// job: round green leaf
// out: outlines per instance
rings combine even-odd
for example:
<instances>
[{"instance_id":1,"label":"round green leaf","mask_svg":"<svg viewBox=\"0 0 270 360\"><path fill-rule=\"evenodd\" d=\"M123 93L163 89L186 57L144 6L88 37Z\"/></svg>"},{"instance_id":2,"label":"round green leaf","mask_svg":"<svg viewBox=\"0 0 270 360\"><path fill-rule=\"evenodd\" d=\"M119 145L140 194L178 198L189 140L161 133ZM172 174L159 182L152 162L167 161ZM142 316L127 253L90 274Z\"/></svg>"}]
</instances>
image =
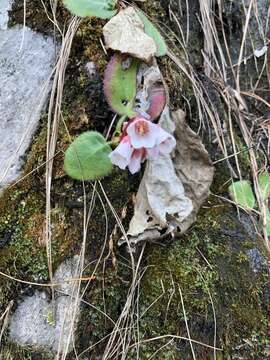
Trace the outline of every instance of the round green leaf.
<instances>
[{"instance_id":1,"label":"round green leaf","mask_svg":"<svg viewBox=\"0 0 270 360\"><path fill-rule=\"evenodd\" d=\"M114 8L117 2L117 0L64 0L64 4L71 13L78 16L83 17L98 17L104 19L110 18L114 16L116 14L116 10L114 10Z\"/></svg>"},{"instance_id":2,"label":"round green leaf","mask_svg":"<svg viewBox=\"0 0 270 360\"><path fill-rule=\"evenodd\" d=\"M270 174L269 176L268 172L265 172L261 174L258 179L259 183L260 190L263 198L263 200L267 200L269 198L270 194Z\"/></svg>"},{"instance_id":3,"label":"round green leaf","mask_svg":"<svg viewBox=\"0 0 270 360\"><path fill-rule=\"evenodd\" d=\"M146 34L152 38L155 42L157 47L157 51L155 55L158 57L166 55L167 51L167 46L165 41L159 31L153 23L146 17L142 11L138 10L137 11L138 15L142 21L144 25L144 30Z\"/></svg>"},{"instance_id":4,"label":"round green leaf","mask_svg":"<svg viewBox=\"0 0 270 360\"><path fill-rule=\"evenodd\" d=\"M71 177L78 180L95 180L100 179L109 174L112 169L112 164L109 158L109 155L112 150L102 135L97 132L86 132L82 134L70 145L65 154L64 168L66 173Z\"/></svg>"},{"instance_id":5,"label":"round green leaf","mask_svg":"<svg viewBox=\"0 0 270 360\"><path fill-rule=\"evenodd\" d=\"M229 188L229 192L232 199L239 205L247 209L251 209L255 207L255 198L249 181L244 180L242 181L234 182Z\"/></svg>"}]
</instances>

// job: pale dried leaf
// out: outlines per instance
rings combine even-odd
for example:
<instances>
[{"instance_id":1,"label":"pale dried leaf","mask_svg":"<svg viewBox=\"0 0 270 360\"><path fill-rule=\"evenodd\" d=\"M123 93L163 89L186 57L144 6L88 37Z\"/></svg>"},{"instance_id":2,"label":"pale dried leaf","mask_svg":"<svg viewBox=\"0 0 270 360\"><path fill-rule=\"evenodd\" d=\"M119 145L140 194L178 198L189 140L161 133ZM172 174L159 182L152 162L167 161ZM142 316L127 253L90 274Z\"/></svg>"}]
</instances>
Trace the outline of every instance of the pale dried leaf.
<instances>
[{"instance_id":1,"label":"pale dried leaf","mask_svg":"<svg viewBox=\"0 0 270 360\"><path fill-rule=\"evenodd\" d=\"M254 55L258 58L264 55L265 55L266 51L267 53L268 47L265 45L266 46L261 47L263 48L257 49L254 51Z\"/></svg>"},{"instance_id":2,"label":"pale dried leaf","mask_svg":"<svg viewBox=\"0 0 270 360\"><path fill-rule=\"evenodd\" d=\"M141 64L138 71L137 78L137 92L135 102L136 103L135 110L136 111L142 114L148 119L148 111L151 105L151 90L158 87L164 87L162 80L162 76L159 68L157 64L155 59L152 66L148 66L147 64ZM165 90L164 88L164 92L166 92Z\"/></svg>"},{"instance_id":3,"label":"pale dried leaf","mask_svg":"<svg viewBox=\"0 0 270 360\"><path fill-rule=\"evenodd\" d=\"M137 196L136 200L134 216L131 221L128 234L132 236L136 236L148 229L152 229L156 228L161 230L169 226L167 216L171 216L181 223L188 215L192 212L193 208L191 200L186 197L184 188L181 182L175 173L174 167L170 155L165 156L161 156L156 160L152 161L148 161L144 175Z\"/></svg>"},{"instance_id":4,"label":"pale dried leaf","mask_svg":"<svg viewBox=\"0 0 270 360\"><path fill-rule=\"evenodd\" d=\"M105 25L103 29L103 33L105 40L106 47L116 51L120 51L122 53L129 54L134 57L138 58L146 62L150 62L154 56L157 50L156 44L153 39L144 32L144 25L133 7L127 7L126 9L122 10L115 16Z\"/></svg>"},{"instance_id":5,"label":"pale dried leaf","mask_svg":"<svg viewBox=\"0 0 270 360\"><path fill-rule=\"evenodd\" d=\"M214 168L207 152L198 135L190 129L185 120L185 114L181 109L173 113L173 120L176 125L175 136L177 143L174 159L173 158L176 174L183 184L185 189L186 194L192 201L194 209L192 213L189 217L185 219L181 225L182 231L186 230L195 220L197 212L209 194L209 190L213 180L214 172Z\"/></svg>"}]
</instances>

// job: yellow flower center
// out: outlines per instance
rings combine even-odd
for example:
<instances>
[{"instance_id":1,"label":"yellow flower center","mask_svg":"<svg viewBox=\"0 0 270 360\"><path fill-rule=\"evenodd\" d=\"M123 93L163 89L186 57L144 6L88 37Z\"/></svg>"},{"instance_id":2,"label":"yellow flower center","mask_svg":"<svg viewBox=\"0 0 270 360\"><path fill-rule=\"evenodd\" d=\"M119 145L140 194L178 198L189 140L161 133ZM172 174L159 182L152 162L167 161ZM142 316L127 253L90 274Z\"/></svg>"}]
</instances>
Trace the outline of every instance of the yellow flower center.
<instances>
[{"instance_id":1,"label":"yellow flower center","mask_svg":"<svg viewBox=\"0 0 270 360\"><path fill-rule=\"evenodd\" d=\"M140 135L141 136L142 136L146 135L149 131L149 127L146 121L137 121L135 125L135 129L136 133Z\"/></svg>"}]
</instances>

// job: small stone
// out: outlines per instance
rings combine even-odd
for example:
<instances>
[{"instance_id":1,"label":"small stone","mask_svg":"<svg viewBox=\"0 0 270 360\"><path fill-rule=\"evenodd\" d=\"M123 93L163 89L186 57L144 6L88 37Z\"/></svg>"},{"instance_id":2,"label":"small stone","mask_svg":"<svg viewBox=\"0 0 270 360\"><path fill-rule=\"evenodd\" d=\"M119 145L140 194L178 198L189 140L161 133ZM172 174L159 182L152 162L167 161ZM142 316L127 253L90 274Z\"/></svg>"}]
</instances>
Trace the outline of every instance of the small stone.
<instances>
[{"instance_id":1,"label":"small stone","mask_svg":"<svg viewBox=\"0 0 270 360\"><path fill-rule=\"evenodd\" d=\"M97 75L97 71L95 63L92 61L86 63L85 68L90 79L92 79L96 77Z\"/></svg>"},{"instance_id":2,"label":"small stone","mask_svg":"<svg viewBox=\"0 0 270 360\"><path fill-rule=\"evenodd\" d=\"M74 297L77 291L77 283L73 281L71 282L64 282L67 279L78 277L78 269L79 255L62 263L57 270L53 279L54 283L58 283L62 284L56 290L56 297L54 307L47 294L43 291L35 291L33 295L24 297L23 301L19 304L15 312L11 317L9 331L10 340L22 346L31 346L35 349L47 350L57 352L59 348L60 353L65 351L70 352L72 349L72 343L79 313L78 305Z\"/></svg>"},{"instance_id":3,"label":"small stone","mask_svg":"<svg viewBox=\"0 0 270 360\"><path fill-rule=\"evenodd\" d=\"M71 295L73 290L74 281L67 281L68 279L71 280L76 278L76 274L78 274L78 265L80 257L79 256L75 256L72 258L67 260L59 266L54 275L54 282L57 283L61 284L57 289L63 293L67 295Z\"/></svg>"}]
</instances>

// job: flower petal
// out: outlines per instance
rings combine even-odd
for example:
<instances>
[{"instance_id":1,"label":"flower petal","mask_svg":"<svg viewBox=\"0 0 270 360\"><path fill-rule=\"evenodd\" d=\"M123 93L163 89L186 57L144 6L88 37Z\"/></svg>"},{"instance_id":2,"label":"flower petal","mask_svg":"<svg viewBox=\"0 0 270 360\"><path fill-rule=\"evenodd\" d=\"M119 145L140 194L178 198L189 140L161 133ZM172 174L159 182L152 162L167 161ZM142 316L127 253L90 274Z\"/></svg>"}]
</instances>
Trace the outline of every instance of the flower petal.
<instances>
[{"instance_id":1,"label":"flower petal","mask_svg":"<svg viewBox=\"0 0 270 360\"><path fill-rule=\"evenodd\" d=\"M143 161L144 153L143 155L144 151L143 149L135 149L132 154L129 164L129 171L133 174L139 171L141 167L141 162Z\"/></svg>"},{"instance_id":2,"label":"flower petal","mask_svg":"<svg viewBox=\"0 0 270 360\"><path fill-rule=\"evenodd\" d=\"M171 136L168 132L163 129L162 129L160 125L156 125L158 128L158 133L156 139L156 145L158 145L165 141L166 140Z\"/></svg>"},{"instance_id":3,"label":"flower petal","mask_svg":"<svg viewBox=\"0 0 270 360\"><path fill-rule=\"evenodd\" d=\"M176 141L174 137L170 135L167 139L159 144L158 147L161 154L169 154L173 150L176 145Z\"/></svg>"},{"instance_id":4,"label":"flower petal","mask_svg":"<svg viewBox=\"0 0 270 360\"><path fill-rule=\"evenodd\" d=\"M146 149L146 155L147 159L154 160L158 158L159 154L159 148L158 146L154 146L156 147Z\"/></svg>"},{"instance_id":5,"label":"flower petal","mask_svg":"<svg viewBox=\"0 0 270 360\"><path fill-rule=\"evenodd\" d=\"M112 163L117 166L121 169L125 169L128 165L130 161L132 153L132 148L129 142L129 140L127 136L120 142L120 143L116 148L115 150L110 153L109 157Z\"/></svg>"},{"instance_id":6,"label":"flower petal","mask_svg":"<svg viewBox=\"0 0 270 360\"><path fill-rule=\"evenodd\" d=\"M135 149L146 148L152 148L156 144L156 140L159 135L159 127L155 124L152 123L144 118L138 117L128 126L127 131L128 136L129 134L131 144Z\"/></svg>"}]
</instances>

